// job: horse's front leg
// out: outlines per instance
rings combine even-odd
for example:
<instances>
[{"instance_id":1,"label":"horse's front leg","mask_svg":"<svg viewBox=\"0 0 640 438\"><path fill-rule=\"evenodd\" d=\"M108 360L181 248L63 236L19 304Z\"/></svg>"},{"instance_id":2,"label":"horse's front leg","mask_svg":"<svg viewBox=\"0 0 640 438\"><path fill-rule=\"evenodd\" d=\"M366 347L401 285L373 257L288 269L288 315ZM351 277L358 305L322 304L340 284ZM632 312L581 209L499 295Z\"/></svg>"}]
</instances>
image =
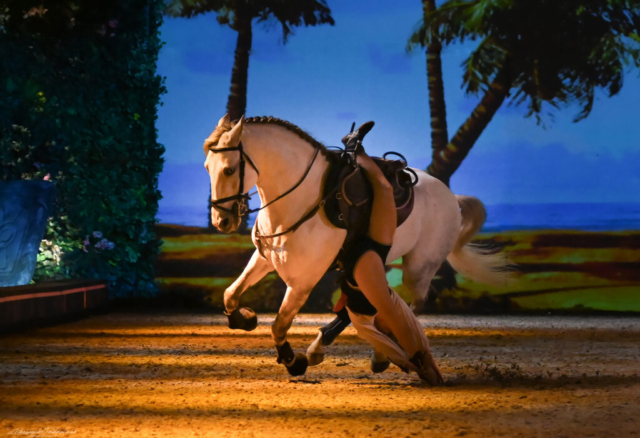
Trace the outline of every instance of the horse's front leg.
<instances>
[{"instance_id":1,"label":"horse's front leg","mask_svg":"<svg viewBox=\"0 0 640 438\"><path fill-rule=\"evenodd\" d=\"M256 328L257 324L257 316L253 310L246 307L238 308L241 295L250 287L262 279L268 273L274 270L272 263L262 257L257 249L240 276L225 290L224 297L224 303L227 315L229 319L229 327L233 329L240 329L250 331Z\"/></svg>"},{"instance_id":2,"label":"horse's front leg","mask_svg":"<svg viewBox=\"0 0 640 438\"><path fill-rule=\"evenodd\" d=\"M291 347L286 339L287 333L292 323L294 318L298 313L300 309L306 301L313 287L295 288L289 286L287 290L277 316L272 326L272 337L275 342L278 355L278 363L284 364L288 371L293 376L299 376L305 373L308 366L308 360L305 354L301 353L294 354Z\"/></svg>"}]
</instances>

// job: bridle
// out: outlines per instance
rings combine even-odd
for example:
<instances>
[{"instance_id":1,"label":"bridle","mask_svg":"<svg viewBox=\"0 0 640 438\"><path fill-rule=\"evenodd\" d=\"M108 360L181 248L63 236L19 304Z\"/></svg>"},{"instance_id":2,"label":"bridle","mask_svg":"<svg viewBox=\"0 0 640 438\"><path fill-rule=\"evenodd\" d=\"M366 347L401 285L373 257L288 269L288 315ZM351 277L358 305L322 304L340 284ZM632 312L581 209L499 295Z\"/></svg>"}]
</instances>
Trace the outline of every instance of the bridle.
<instances>
[{"instance_id":1,"label":"bridle","mask_svg":"<svg viewBox=\"0 0 640 438\"><path fill-rule=\"evenodd\" d=\"M210 205L212 208L236 215L241 217L259 210L261 209L250 210L248 207L248 202L251 198L250 194L244 192L245 167L247 162L256 172L259 176L259 171L249 156L244 151L242 142L239 142L238 146L215 149L211 148L209 150L214 153L219 153L231 151L239 151L240 155L239 168L239 189L237 194L215 200L211 198ZM234 200L236 201L231 208L223 207L221 204Z\"/></svg>"},{"instance_id":2,"label":"bridle","mask_svg":"<svg viewBox=\"0 0 640 438\"><path fill-rule=\"evenodd\" d=\"M245 169L247 161L259 176L259 171L249 156L244 150L241 140L238 145L239 146L214 149L210 148L209 150L214 153L218 153L232 151L237 151L240 153L239 170L239 189L237 194L219 199L211 199L210 206L215 209L223 211L242 217L248 214L260 211L294 191L305 179L309 173L318 155L320 149L316 147L314 155L306 170L299 181L292 187L268 203L256 209L248 209L248 202L251 198L251 194L244 192L244 185ZM220 204L235 200L236 201L231 208L224 207Z\"/></svg>"}]
</instances>

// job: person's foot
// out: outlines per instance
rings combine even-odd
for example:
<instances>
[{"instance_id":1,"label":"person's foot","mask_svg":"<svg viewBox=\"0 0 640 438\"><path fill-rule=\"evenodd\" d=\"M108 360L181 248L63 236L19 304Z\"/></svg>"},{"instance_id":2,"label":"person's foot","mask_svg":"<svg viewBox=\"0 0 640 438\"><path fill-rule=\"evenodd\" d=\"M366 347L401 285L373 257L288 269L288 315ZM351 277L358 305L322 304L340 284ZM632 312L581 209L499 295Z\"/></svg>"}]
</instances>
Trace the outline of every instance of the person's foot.
<instances>
[{"instance_id":1,"label":"person's foot","mask_svg":"<svg viewBox=\"0 0 640 438\"><path fill-rule=\"evenodd\" d=\"M426 381L431 386L435 386L444 383L444 379L433 358L429 351L420 352L419 350L409 361L417 368L417 373L421 380Z\"/></svg>"}]
</instances>

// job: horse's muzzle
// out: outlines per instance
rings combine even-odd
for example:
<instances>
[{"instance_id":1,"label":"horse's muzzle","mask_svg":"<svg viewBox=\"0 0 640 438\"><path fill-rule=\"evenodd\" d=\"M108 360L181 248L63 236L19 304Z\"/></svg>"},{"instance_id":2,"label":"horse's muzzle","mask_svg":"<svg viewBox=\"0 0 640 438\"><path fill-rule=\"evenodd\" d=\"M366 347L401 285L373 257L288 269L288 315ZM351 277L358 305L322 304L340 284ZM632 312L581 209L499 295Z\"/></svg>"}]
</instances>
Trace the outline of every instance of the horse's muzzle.
<instances>
[{"instance_id":1,"label":"horse's muzzle","mask_svg":"<svg viewBox=\"0 0 640 438\"><path fill-rule=\"evenodd\" d=\"M212 214L212 224L220 231L224 233L231 233L235 231L239 228L241 222L241 218L236 215L231 215L219 216L216 220L216 217Z\"/></svg>"}]
</instances>

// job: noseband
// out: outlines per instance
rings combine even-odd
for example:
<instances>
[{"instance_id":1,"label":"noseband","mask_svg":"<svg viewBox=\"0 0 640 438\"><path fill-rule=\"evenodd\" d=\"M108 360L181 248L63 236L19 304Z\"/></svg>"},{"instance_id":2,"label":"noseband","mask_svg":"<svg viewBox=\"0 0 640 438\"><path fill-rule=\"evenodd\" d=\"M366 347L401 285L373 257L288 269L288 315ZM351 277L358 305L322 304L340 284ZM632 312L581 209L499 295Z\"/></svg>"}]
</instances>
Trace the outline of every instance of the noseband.
<instances>
[{"instance_id":1,"label":"noseband","mask_svg":"<svg viewBox=\"0 0 640 438\"><path fill-rule=\"evenodd\" d=\"M246 161L255 171L259 176L259 171L249 156L244 151L242 143L240 141L237 147L231 147L215 149L208 149L214 153L218 153L230 151L239 151L240 155L239 168L239 189L238 194L215 200L213 199L209 202L212 208L230 213L242 217L248 214L262 210L290 193L298 187L304 180L310 171L316 159L320 149L316 147L314 155L306 170L299 181L291 188L271 201L260 207L255 209L248 209L248 201L252 198L249 194L244 192L244 182ZM234 200L236 201L230 209L219 205Z\"/></svg>"}]
</instances>

